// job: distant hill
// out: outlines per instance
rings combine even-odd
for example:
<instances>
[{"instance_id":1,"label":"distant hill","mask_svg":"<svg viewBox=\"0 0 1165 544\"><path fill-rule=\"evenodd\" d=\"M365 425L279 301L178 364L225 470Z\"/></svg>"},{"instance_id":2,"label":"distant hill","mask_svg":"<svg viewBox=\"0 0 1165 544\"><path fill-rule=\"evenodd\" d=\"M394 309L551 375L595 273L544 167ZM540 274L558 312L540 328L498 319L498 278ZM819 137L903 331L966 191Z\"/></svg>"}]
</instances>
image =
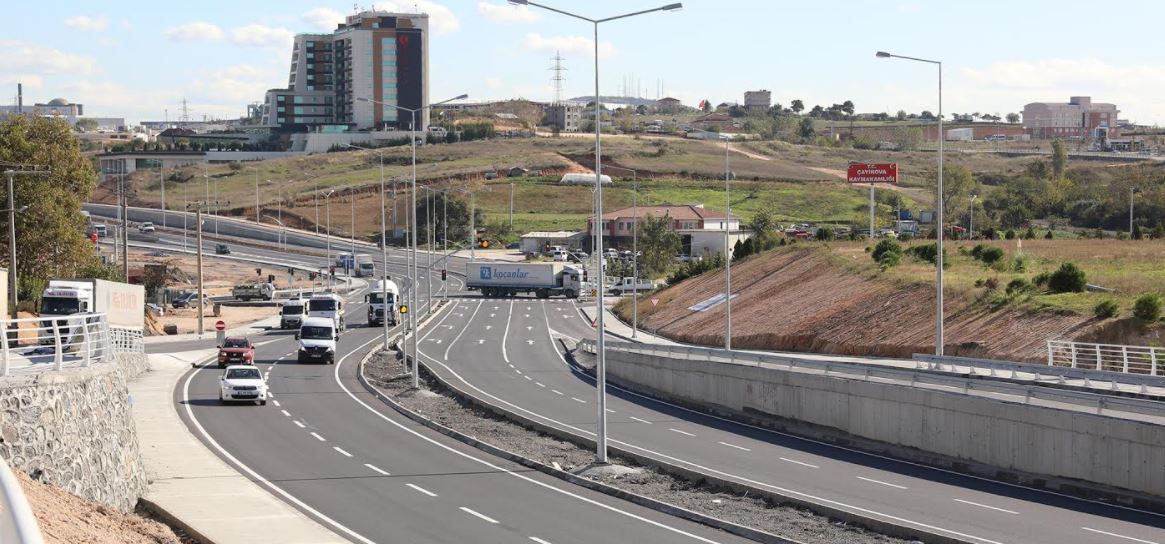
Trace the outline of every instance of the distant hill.
<instances>
[{"instance_id":1,"label":"distant hill","mask_svg":"<svg viewBox=\"0 0 1165 544\"><path fill-rule=\"evenodd\" d=\"M600 100L604 103L608 103L627 104L633 106L645 105L650 107L656 105L656 99L624 96L600 95ZM570 102L589 103L593 101L593 96L583 96L567 99Z\"/></svg>"}]
</instances>

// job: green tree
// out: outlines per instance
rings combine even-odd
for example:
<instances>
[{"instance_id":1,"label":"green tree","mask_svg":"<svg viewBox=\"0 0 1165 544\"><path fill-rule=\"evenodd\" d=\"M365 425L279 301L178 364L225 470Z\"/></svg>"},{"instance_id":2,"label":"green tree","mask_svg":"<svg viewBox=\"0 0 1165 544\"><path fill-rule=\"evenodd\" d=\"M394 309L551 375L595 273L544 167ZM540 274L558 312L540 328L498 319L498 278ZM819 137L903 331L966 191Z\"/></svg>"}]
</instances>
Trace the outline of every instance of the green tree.
<instances>
[{"instance_id":1,"label":"green tree","mask_svg":"<svg viewBox=\"0 0 1165 544\"><path fill-rule=\"evenodd\" d=\"M713 107L709 99L704 99L702 102L702 112L707 113L711 112L712 108Z\"/></svg>"},{"instance_id":2,"label":"green tree","mask_svg":"<svg viewBox=\"0 0 1165 544\"><path fill-rule=\"evenodd\" d=\"M1052 143L1052 148L1053 152L1052 159L1052 174L1054 180L1058 180L1063 177L1066 169L1068 160L1067 147L1064 141L1059 138L1055 138Z\"/></svg>"},{"instance_id":3,"label":"green tree","mask_svg":"<svg viewBox=\"0 0 1165 544\"><path fill-rule=\"evenodd\" d=\"M807 141L811 140L815 134L814 124L811 118L806 117L806 118L801 119L798 129L798 133L802 140Z\"/></svg>"},{"instance_id":4,"label":"green tree","mask_svg":"<svg viewBox=\"0 0 1165 544\"><path fill-rule=\"evenodd\" d=\"M88 198L96 187L97 177L90 161L81 154L79 145L69 125L63 120L38 117L10 116L0 124L0 165L39 165L51 168L51 176L14 176L14 200L17 208L28 206L25 212L16 214L18 289L25 300L39 298L45 281L52 277L76 277L77 270L93 264L96 260L92 246L83 233L84 223L80 213L82 200ZM5 262L12 248L8 247L8 221L0 221L0 231L5 248ZM4 202L7 203L6 186L2 186Z\"/></svg>"},{"instance_id":5,"label":"green tree","mask_svg":"<svg viewBox=\"0 0 1165 544\"><path fill-rule=\"evenodd\" d=\"M753 231L752 241L753 251L757 253L771 248L776 245L776 236L777 224L773 210L766 206L757 210L749 224L749 229Z\"/></svg>"},{"instance_id":6,"label":"green tree","mask_svg":"<svg viewBox=\"0 0 1165 544\"><path fill-rule=\"evenodd\" d=\"M1135 300L1133 312L1135 317L1144 321L1152 323L1157 321L1160 317L1162 304L1162 300L1161 296L1155 293L1148 293L1139 297Z\"/></svg>"},{"instance_id":7,"label":"green tree","mask_svg":"<svg viewBox=\"0 0 1165 544\"><path fill-rule=\"evenodd\" d=\"M803 101L800 99L794 99L791 103L790 109L792 110L794 114L798 114L805 109Z\"/></svg>"},{"instance_id":8,"label":"green tree","mask_svg":"<svg viewBox=\"0 0 1165 544\"><path fill-rule=\"evenodd\" d=\"M904 110L898 110L896 114L896 119L900 121L902 121L906 120L908 115L906 111Z\"/></svg>"},{"instance_id":9,"label":"green tree","mask_svg":"<svg viewBox=\"0 0 1165 544\"><path fill-rule=\"evenodd\" d=\"M964 166L946 161L943 167L944 176L943 191L943 209L945 218L954 218L957 211L968 209L969 195L973 192L975 185L970 170ZM933 192L937 184L937 177L927 183Z\"/></svg>"},{"instance_id":10,"label":"green tree","mask_svg":"<svg viewBox=\"0 0 1165 544\"><path fill-rule=\"evenodd\" d=\"M80 119L75 123L74 128L79 132L92 132L98 129L98 124L96 120L91 118L83 118L85 119Z\"/></svg>"},{"instance_id":11,"label":"green tree","mask_svg":"<svg viewBox=\"0 0 1165 544\"><path fill-rule=\"evenodd\" d=\"M671 218L665 215L657 218L649 214L640 219L637 225L639 246L643 254L641 263L651 275L658 275L664 273L670 265L674 256L682 250L682 241L679 235L672 229Z\"/></svg>"},{"instance_id":12,"label":"green tree","mask_svg":"<svg viewBox=\"0 0 1165 544\"><path fill-rule=\"evenodd\" d=\"M1158 240L1165 239L1165 224L1160 220L1158 220L1154 229L1153 238Z\"/></svg>"}]
</instances>

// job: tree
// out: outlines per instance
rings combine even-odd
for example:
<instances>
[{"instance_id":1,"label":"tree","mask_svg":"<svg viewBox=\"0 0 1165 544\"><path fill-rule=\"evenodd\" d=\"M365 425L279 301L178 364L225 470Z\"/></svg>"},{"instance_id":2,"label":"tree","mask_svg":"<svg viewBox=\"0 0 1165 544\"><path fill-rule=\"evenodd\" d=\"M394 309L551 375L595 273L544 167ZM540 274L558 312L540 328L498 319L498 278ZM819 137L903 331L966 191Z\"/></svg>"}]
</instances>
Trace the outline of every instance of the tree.
<instances>
[{"instance_id":1,"label":"tree","mask_svg":"<svg viewBox=\"0 0 1165 544\"><path fill-rule=\"evenodd\" d=\"M757 210L749 224L749 229L753 231L753 235L751 239L753 247L753 252L758 253L775 246L775 237L777 228L777 224L772 209L766 206Z\"/></svg>"},{"instance_id":2,"label":"tree","mask_svg":"<svg viewBox=\"0 0 1165 544\"><path fill-rule=\"evenodd\" d=\"M80 119L75 123L74 128L79 132L93 132L98 128L98 124L96 120L89 118Z\"/></svg>"},{"instance_id":3,"label":"tree","mask_svg":"<svg viewBox=\"0 0 1165 544\"><path fill-rule=\"evenodd\" d=\"M1055 138L1052 143L1053 156L1052 157L1052 172L1054 180L1058 180L1063 177L1068 161L1067 148L1063 140L1059 138Z\"/></svg>"},{"instance_id":4,"label":"tree","mask_svg":"<svg viewBox=\"0 0 1165 544\"><path fill-rule=\"evenodd\" d=\"M38 299L49 277L76 277L77 270L93 265L96 260L92 246L85 236L80 202L89 197L96 187L97 177L89 160L83 156L70 126L63 120L40 117L10 116L0 124L0 165L39 165L51 168L51 176L14 176L15 207L28 206L27 211L14 215L19 242L16 248L19 295L25 300ZM5 246L8 240L8 221L0 221L0 232ZM6 262L12 248L5 247L4 256ZM7 194L3 194L3 202L7 203Z\"/></svg>"},{"instance_id":5,"label":"tree","mask_svg":"<svg viewBox=\"0 0 1165 544\"><path fill-rule=\"evenodd\" d=\"M824 116L825 112L824 108L820 105L816 105L810 110L809 117L819 118Z\"/></svg>"},{"instance_id":6,"label":"tree","mask_svg":"<svg viewBox=\"0 0 1165 544\"><path fill-rule=\"evenodd\" d=\"M924 110L919 114L919 118L923 120L935 120L937 119L933 113L928 110Z\"/></svg>"},{"instance_id":7,"label":"tree","mask_svg":"<svg viewBox=\"0 0 1165 544\"><path fill-rule=\"evenodd\" d=\"M792 101L790 108L794 113L799 115L805 108L802 99L796 99Z\"/></svg>"},{"instance_id":8,"label":"tree","mask_svg":"<svg viewBox=\"0 0 1165 544\"><path fill-rule=\"evenodd\" d=\"M702 102L702 110L704 113L708 113L712 111L712 105L710 101L711 100L705 99Z\"/></svg>"},{"instance_id":9,"label":"tree","mask_svg":"<svg viewBox=\"0 0 1165 544\"><path fill-rule=\"evenodd\" d=\"M815 133L813 120L807 117L801 119L798 131L801 138L806 141L812 139Z\"/></svg>"},{"instance_id":10,"label":"tree","mask_svg":"<svg viewBox=\"0 0 1165 544\"><path fill-rule=\"evenodd\" d=\"M945 218L954 218L957 211L968 209L969 195L973 192L975 184L971 171L967 167L947 161L943 167L944 178L943 189L943 209ZM937 184L937 177L931 183L932 192Z\"/></svg>"},{"instance_id":11,"label":"tree","mask_svg":"<svg viewBox=\"0 0 1165 544\"><path fill-rule=\"evenodd\" d=\"M665 215L657 218L649 214L637 221L639 247L643 253L641 263L651 275L656 275L664 273L670 265L674 256L682 250L682 241L680 237L671 227L671 218Z\"/></svg>"},{"instance_id":12,"label":"tree","mask_svg":"<svg viewBox=\"0 0 1165 544\"><path fill-rule=\"evenodd\" d=\"M907 112L901 109L897 111L896 116L897 120L902 121L907 119Z\"/></svg>"},{"instance_id":13,"label":"tree","mask_svg":"<svg viewBox=\"0 0 1165 544\"><path fill-rule=\"evenodd\" d=\"M1008 123L1013 124L1019 123L1021 118L1020 114L1014 112L1006 114L1006 119Z\"/></svg>"},{"instance_id":14,"label":"tree","mask_svg":"<svg viewBox=\"0 0 1165 544\"><path fill-rule=\"evenodd\" d=\"M848 116L853 117L855 110L855 106L852 101L846 100L841 106L841 110Z\"/></svg>"},{"instance_id":15,"label":"tree","mask_svg":"<svg viewBox=\"0 0 1165 544\"><path fill-rule=\"evenodd\" d=\"M428 239L428 222L433 221L434 240L441 240L447 229L450 240L465 241L470 239L469 224L469 204L465 200L454 197L445 202L447 195L443 193L435 193L431 196L432 202L432 219L430 219L428 204L430 197L425 193L419 193L417 197L416 217L417 221L417 233L418 241ZM474 226L479 229L489 228L484 211L479 206L475 211ZM503 229L493 234L505 234L509 232ZM444 223L447 217L448 229Z\"/></svg>"}]
</instances>

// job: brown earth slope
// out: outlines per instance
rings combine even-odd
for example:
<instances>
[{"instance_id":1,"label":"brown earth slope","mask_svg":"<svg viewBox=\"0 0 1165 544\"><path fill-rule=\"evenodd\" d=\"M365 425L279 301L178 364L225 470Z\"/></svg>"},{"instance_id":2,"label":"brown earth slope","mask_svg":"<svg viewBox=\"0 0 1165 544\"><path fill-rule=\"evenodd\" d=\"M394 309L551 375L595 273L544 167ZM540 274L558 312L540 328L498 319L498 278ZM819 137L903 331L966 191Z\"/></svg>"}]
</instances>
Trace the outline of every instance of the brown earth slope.
<instances>
[{"instance_id":1,"label":"brown earth slope","mask_svg":"<svg viewBox=\"0 0 1165 544\"><path fill-rule=\"evenodd\" d=\"M935 293L930 285L907 284L847 271L817 249L795 248L748 259L732 266L733 290L738 295L732 303L733 347L745 349L764 349L909 358L913 353L933 352ZM1046 338L1072 338L1094 323L1087 317L1010 309L993 311L974 304L971 296L950 293L946 295L946 354L1037 362L1044 360ZM723 345L725 305L721 304L702 313L688 308L723 292L725 275L721 272L693 278L657 294L660 303L655 308L644 298L639 309L641 326L678 341L711 345ZM628 305L618 308L621 313L630 314Z\"/></svg>"}]
</instances>

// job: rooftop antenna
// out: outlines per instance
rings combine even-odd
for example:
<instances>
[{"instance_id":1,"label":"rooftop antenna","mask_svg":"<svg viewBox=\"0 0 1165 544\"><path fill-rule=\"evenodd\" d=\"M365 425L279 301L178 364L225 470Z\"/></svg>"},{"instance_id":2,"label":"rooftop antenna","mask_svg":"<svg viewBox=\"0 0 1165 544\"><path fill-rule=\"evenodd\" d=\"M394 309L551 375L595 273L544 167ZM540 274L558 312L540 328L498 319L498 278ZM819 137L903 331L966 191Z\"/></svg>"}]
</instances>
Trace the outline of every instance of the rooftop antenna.
<instances>
[{"instance_id":1,"label":"rooftop antenna","mask_svg":"<svg viewBox=\"0 0 1165 544\"><path fill-rule=\"evenodd\" d=\"M182 123L189 123L190 120L189 115L188 104L185 96L182 100L182 114L180 119Z\"/></svg>"},{"instance_id":2,"label":"rooftop antenna","mask_svg":"<svg viewBox=\"0 0 1165 544\"><path fill-rule=\"evenodd\" d=\"M554 87L553 104L556 105L560 104L562 100L562 86L564 79L563 72L567 69L561 65L564 59L560 56L560 52L556 50L556 55L551 59L554 61L554 65L550 68L554 73L551 79L553 83Z\"/></svg>"}]
</instances>

